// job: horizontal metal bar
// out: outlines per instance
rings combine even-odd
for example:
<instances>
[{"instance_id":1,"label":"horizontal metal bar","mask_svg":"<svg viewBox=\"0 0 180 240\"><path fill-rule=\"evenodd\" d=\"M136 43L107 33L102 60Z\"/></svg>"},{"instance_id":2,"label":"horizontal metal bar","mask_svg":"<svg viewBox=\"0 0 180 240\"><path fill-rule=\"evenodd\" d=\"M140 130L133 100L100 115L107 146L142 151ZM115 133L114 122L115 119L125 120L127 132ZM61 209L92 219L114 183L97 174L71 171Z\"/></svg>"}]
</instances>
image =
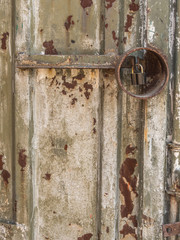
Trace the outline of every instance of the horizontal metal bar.
<instances>
[{"instance_id":1,"label":"horizontal metal bar","mask_svg":"<svg viewBox=\"0 0 180 240\"><path fill-rule=\"evenodd\" d=\"M114 69L117 61L120 57L119 55L114 56L100 55L32 55L28 56L23 54L19 54L17 58L17 63L16 67L22 69L28 69L47 68L66 69L70 69L74 68L81 69L81 68L86 69ZM128 57L126 61L125 60L123 68L124 67L130 68L132 65L132 59L134 59L134 57Z\"/></svg>"}]
</instances>

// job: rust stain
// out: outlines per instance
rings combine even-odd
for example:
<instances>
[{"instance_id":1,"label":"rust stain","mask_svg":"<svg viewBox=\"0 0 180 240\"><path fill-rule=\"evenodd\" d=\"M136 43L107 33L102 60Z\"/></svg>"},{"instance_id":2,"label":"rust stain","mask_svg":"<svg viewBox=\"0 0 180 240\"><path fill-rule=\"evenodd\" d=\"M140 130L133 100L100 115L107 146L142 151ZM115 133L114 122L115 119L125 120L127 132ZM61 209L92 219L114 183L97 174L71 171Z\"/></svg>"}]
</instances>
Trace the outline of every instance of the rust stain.
<instances>
[{"instance_id":1,"label":"rust stain","mask_svg":"<svg viewBox=\"0 0 180 240\"><path fill-rule=\"evenodd\" d=\"M71 25L74 25L74 21L72 19L73 16L71 14L69 17L68 15L66 22L64 24L65 27L67 31L68 31Z\"/></svg>"},{"instance_id":2,"label":"rust stain","mask_svg":"<svg viewBox=\"0 0 180 240\"><path fill-rule=\"evenodd\" d=\"M43 44L44 48L47 48L45 50L45 54L48 55L57 55L58 54L56 49L55 49L53 44L53 40L49 40L51 41L45 41Z\"/></svg>"},{"instance_id":3,"label":"rust stain","mask_svg":"<svg viewBox=\"0 0 180 240\"><path fill-rule=\"evenodd\" d=\"M43 178L44 178L44 179L49 181L51 178L51 174L47 172Z\"/></svg>"},{"instance_id":4,"label":"rust stain","mask_svg":"<svg viewBox=\"0 0 180 240\"><path fill-rule=\"evenodd\" d=\"M105 7L107 9L111 8L113 4L116 0L106 0L107 4Z\"/></svg>"},{"instance_id":5,"label":"rust stain","mask_svg":"<svg viewBox=\"0 0 180 240\"><path fill-rule=\"evenodd\" d=\"M93 133L96 134L96 128L94 126L93 131Z\"/></svg>"},{"instance_id":6,"label":"rust stain","mask_svg":"<svg viewBox=\"0 0 180 240\"><path fill-rule=\"evenodd\" d=\"M0 170L4 170L3 169L4 162L2 161L3 157L3 155L0 155Z\"/></svg>"},{"instance_id":7,"label":"rust stain","mask_svg":"<svg viewBox=\"0 0 180 240\"><path fill-rule=\"evenodd\" d=\"M26 150L24 149L20 149L19 154L18 162L21 167L21 171L24 171L25 166L26 168L27 159L27 155L25 154Z\"/></svg>"},{"instance_id":8,"label":"rust stain","mask_svg":"<svg viewBox=\"0 0 180 240\"><path fill-rule=\"evenodd\" d=\"M134 156L136 149L137 151L137 147L133 147L130 145L129 144L126 148L126 154L128 155L129 154L133 154Z\"/></svg>"},{"instance_id":9,"label":"rust stain","mask_svg":"<svg viewBox=\"0 0 180 240\"><path fill-rule=\"evenodd\" d=\"M131 198L131 191L133 192L138 196L137 192L136 191L137 178L136 176L132 176L134 173L135 169L137 165L137 160L133 158L126 158L126 159L122 165L120 171L120 176L119 185L121 193L124 197L124 201L125 201L124 205L121 205L121 214L122 218L127 217L128 217L128 215L132 213L134 206L133 202Z\"/></svg>"},{"instance_id":10,"label":"rust stain","mask_svg":"<svg viewBox=\"0 0 180 240\"><path fill-rule=\"evenodd\" d=\"M109 227L106 228L106 233L109 233Z\"/></svg>"},{"instance_id":11,"label":"rust stain","mask_svg":"<svg viewBox=\"0 0 180 240\"><path fill-rule=\"evenodd\" d=\"M64 147L64 150L67 151L68 147L67 143Z\"/></svg>"},{"instance_id":12,"label":"rust stain","mask_svg":"<svg viewBox=\"0 0 180 240\"><path fill-rule=\"evenodd\" d=\"M126 44L127 42L127 37L124 37L123 39L123 43Z\"/></svg>"},{"instance_id":13,"label":"rust stain","mask_svg":"<svg viewBox=\"0 0 180 240\"><path fill-rule=\"evenodd\" d=\"M79 87L79 92L82 92L83 91L81 87Z\"/></svg>"},{"instance_id":14,"label":"rust stain","mask_svg":"<svg viewBox=\"0 0 180 240\"><path fill-rule=\"evenodd\" d=\"M83 71L82 73L80 73L76 76L73 77L73 81L74 79L81 80L86 77L85 76L84 72Z\"/></svg>"},{"instance_id":15,"label":"rust stain","mask_svg":"<svg viewBox=\"0 0 180 240\"><path fill-rule=\"evenodd\" d=\"M105 27L106 28L108 28L108 24L106 22Z\"/></svg>"},{"instance_id":16,"label":"rust stain","mask_svg":"<svg viewBox=\"0 0 180 240\"><path fill-rule=\"evenodd\" d=\"M73 80L72 80L71 84L70 82L66 82L66 81L65 79L63 84L66 88L70 89L74 89L77 85L77 81Z\"/></svg>"},{"instance_id":17,"label":"rust stain","mask_svg":"<svg viewBox=\"0 0 180 240\"><path fill-rule=\"evenodd\" d=\"M73 98L71 102L71 105L75 105L76 101L77 103L77 98Z\"/></svg>"},{"instance_id":18,"label":"rust stain","mask_svg":"<svg viewBox=\"0 0 180 240\"><path fill-rule=\"evenodd\" d=\"M78 240L90 240L93 235L94 234L89 233L82 236L83 237L78 237Z\"/></svg>"},{"instance_id":19,"label":"rust stain","mask_svg":"<svg viewBox=\"0 0 180 240\"><path fill-rule=\"evenodd\" d=\"M132 235L136 240L137 238L137 236L135 232L135 231L136 230L131 227L126 223L123 227L123 228L120 232L122 235L123 233L123 238L127 235Z\"/></svg>"},{"instance_id":20,"label":"rust stain","mask_svg":"<svg viewBox=\"0 0 180 240\"><path fill-rule=\"evenodd\" d=\"M137 219L135 215L134 217L133 215L129 217L129 220L131 220L134 226L135 227L139 226L138 225Z\"/></svg>"},{"instance_id":21,"label":"rust stain","mask_svg":"<svg viewBox=\"0 0 180 240\"><path fill-rule=\"evenodd\" d=\"M79 0L81 1L81 5L84 9L88 7L92 7L90 6L94 3L93 2L92 0Z\"/></svg>"},{"instance_id":22,"label":"rust stain","mask_svg":"<svg viewBox=\"0 0 180 240\"><path fill-rule=\"evenodd\" d=\"M97 124L96 123L96 119L94 117L93 119L93 125Z\"/></svg>"},{"instance_id":23,"label":"rust stain","mask_svg":"<svg viewBox=\"0 0 180 240\"><path fill-rule=\"evenodd\" d=\"M142 217L142 218L146 223L147 224L152 225L155 221L155 220L143 214Z\"/></svg>"},{"instance_id":24,"label":"rust stain","mask_svg":"<svg viewBox=\"0 0 180 240\"><path fill-rule=\"evenodd\" d=\"M6 42L9 35L9 33L7 32L2 34L3 37L1 39L1 48L4 50L6 50L7 46L6 47Z\"/></svg>"},{"instance_id":25,"label":"rust stain","mask_svg":"<svg viewBox=\"0 0 180 240\"><path fill-rule=\"evenodd\" d=\"M136 5L135 0L132 0L132 2L129 6L130 11L131 11L135 12L139 10L139 4L137 4Z\"/></svg>"},{"instance_id":26,"label":"rust stain","mask_svg":"<svg viewBox=\"0 0 180 240\"><path fill-rule=\"evenodd\" d=\"M119 43L119 39L116 35L116 32L114 31L112 31L112 36L115 43L116 41L116 45L118 48Z\"/></svg>"},{"instance_id":27,"label":"rust stain","mask_svg":"<svg viewBox=\"0 0 180 240\"><path fill-rule=\"evenodd\" d=\"M132 22L133 16L132 16L128 14L127 16L127 20L125 26L125 32L129 32L129 28L132 26Z\"/></svg>"},{"instance_id":28,"label":"rust stain","mask_svg":"<svg viewBox=\"0 0 180 240\"><path fill-rule=\"evenodd\" d=\"M67 94L65 90L62 90L62 94L65 95Z\"/></svg>"},{"instance_id":29,"label":"rust stain","mask_svg":"<svg viewBox=\"0 0 180 240\"><path fill-rule=\"evenodd\" d=\"M3 169L3 170L1 174L2 177L6 185L9 183L8 179L9 179L11 175L10 174L8 171Z\"/></svg>"},{"instance_id":30,"label":"rust stain","mask_svg":"<svg viewBox=\"0 0 180 240\"><path fill-rule=\"evenodd\" d=\"M87 99L89 99L89 96L90 96L90 91L92 92L93 91L93 87L92 84L88 84L88 82L84 83L84 88L85 88L85 91L84 94ZM91 90L89 91L89 90Z\"/></svg>"}]
</instances>

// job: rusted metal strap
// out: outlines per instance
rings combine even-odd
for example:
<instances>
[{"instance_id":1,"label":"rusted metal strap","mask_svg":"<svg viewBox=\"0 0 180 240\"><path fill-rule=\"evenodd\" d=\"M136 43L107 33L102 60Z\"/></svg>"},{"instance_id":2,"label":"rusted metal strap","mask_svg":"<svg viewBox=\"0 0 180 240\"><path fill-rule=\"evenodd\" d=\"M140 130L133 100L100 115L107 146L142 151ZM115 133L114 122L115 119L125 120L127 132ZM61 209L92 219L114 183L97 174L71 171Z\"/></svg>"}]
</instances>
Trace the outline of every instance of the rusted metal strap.
<instances>
[{"instance_id":1,"label":"rusted metal strap","mask_svg":"<svg viewBox=\"0 0 180 240\"><path fill-rule=\"evenodd\" d=\"M174 143L175 142L171 142L167 143L169 149L173 151L180 151L180 144Z\"/></svg>"},{"instance_id":2,"label":"rusted metal strap","mask_svg":"<svg viewBox=\"0 0 180 240\"><path fill-rule=\"evenodd\" d=\"M121 57L118 55L114 56L100 55L34 55L28 56L23 54L19 54L17 59L17 63L16 67L22 69L29 69L46 68L51 69L49 68L62 69L115 69L115 67L117 60ZM132 66L132 62L135 58L131 56L128 56L122 67L127 68L131 68Z\"/></svg>"},{"instance_id":3,"label":"rusted metal strap","mask_svg":"<svg viewBox=\"0 0 180 240\"><path fill-rule=\"evenodd\" d=\"M180 222L178 222L171 224L167 224L163 225L163 229L164 237L169 237L174 236L180 234Z\"/></svg>"}]
</instances>

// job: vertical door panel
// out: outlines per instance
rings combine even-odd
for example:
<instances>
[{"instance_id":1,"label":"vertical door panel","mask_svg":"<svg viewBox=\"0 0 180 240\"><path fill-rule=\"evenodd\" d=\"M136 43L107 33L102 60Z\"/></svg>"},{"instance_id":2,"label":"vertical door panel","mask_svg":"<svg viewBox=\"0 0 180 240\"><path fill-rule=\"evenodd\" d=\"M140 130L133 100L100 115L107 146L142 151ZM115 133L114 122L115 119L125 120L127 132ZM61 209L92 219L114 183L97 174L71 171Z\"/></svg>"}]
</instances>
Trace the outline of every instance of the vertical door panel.
<instances>
[{"instance_id":1,"label":"vertical door panel","mask_svg":"<svg viewBox=\"0 0 180 240\"><path fill-rule=\"evenodd\" d=\"M12 40L12 28L11 1L0 1L0 18L1 22L0 27L0 69L1 67L0 76L0 137L0 171L1 175L0 182L0 196L1 194L0 203L0 218L2 221L6 220L13 221L14 216L13 213L13 192L12 188L14 172L13 174L12 169L12 151L13 136L12 127L12 109L13 111L12 102L12 63L13 59L12 56L13 52L11 44Z\"/></svg>"}]
</instances>

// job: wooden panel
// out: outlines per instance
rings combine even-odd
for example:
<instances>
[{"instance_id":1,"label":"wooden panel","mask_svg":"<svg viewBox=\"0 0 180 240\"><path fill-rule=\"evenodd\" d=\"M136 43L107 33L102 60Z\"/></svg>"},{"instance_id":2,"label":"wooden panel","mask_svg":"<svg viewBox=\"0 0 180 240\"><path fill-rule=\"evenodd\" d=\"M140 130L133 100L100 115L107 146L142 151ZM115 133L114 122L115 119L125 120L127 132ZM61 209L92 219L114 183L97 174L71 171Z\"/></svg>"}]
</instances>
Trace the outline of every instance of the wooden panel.
<instances>
[{"instance_id":1,"label":"wooden panel","mask_svg":"<svg viewBox=\"0 0 180 240\"><path fill-rule=\"evenodd\" d=\"M12 146L13 140L13 136L12 127L13 119L12 88L12 69L13 53L11 45L13 36L12 35L12 27L11 23L12 19L11 8L11 1L0 0L0 18L1 22L0 27L0 70L1 68L0 75L0 171L1 175L0 182L0 196L1 194L0 203L0 218L2 221L6 219L12 221L13 221L14 217L13 210L13 201L14 201L12 185L14 178L14 174L12 171L13 159L12 158L13 150Z\"/></svg>"},{"instance_id":2,"label":"wooden panel","mask_svg":"<svg viewBox=\"0 0 180 240\"><path fill-rule=\"evenodd\" d=\"M32 41L31 48L31 53L41 54L67 54L72 53L85 54L90 53L97 54L100 50L100 12L101 1L95 0L80 0L73 1L56 0L52 1L44 0L39 1L35 1L32 6L31 37Z\"/></svg>"},{"instance_id":3,"label":"wooden panel","mask_svg":"<svg viewBox=\"0 0 180 240\"><path fill-rule=\"evenodd\" d=\"M164 179L165 169L166 147L166 138L167 112L167 91L163 91L160 95L149 100L145 104L145 108L144 139L144 157L143 180L143 218L142 239L163 239L161 225L163 224L164 198ZM148 43L160 48L163 49L164 54L168 54L168 34L167 29L169 25L169 1L157 2L152 1L148 0L148 35Z\"/></svg>"},{"instance_id":4,"label":"wooden panel","mask_svg":"<svg viewBox=\"0 0 180 240\"><path fill-rule=\"evenodd\" d=\"M85 235L97 237L96 227L97 215L96 210L97 188L97 167L99 159L98 134L98 129L99 119L98 115L99 101L99 82L98 71L92 71L88 70L79 72L78 70L69 70L57 71L53 70L37 70L37 76L33 82L34 87L33 106L34 131L32 144L33 178L34 199L35 221L35 231L34 235L35 239L44 238L57 239L59 238L69 240L73 238L77 239Z\"/></svg>"}]
</instances>

